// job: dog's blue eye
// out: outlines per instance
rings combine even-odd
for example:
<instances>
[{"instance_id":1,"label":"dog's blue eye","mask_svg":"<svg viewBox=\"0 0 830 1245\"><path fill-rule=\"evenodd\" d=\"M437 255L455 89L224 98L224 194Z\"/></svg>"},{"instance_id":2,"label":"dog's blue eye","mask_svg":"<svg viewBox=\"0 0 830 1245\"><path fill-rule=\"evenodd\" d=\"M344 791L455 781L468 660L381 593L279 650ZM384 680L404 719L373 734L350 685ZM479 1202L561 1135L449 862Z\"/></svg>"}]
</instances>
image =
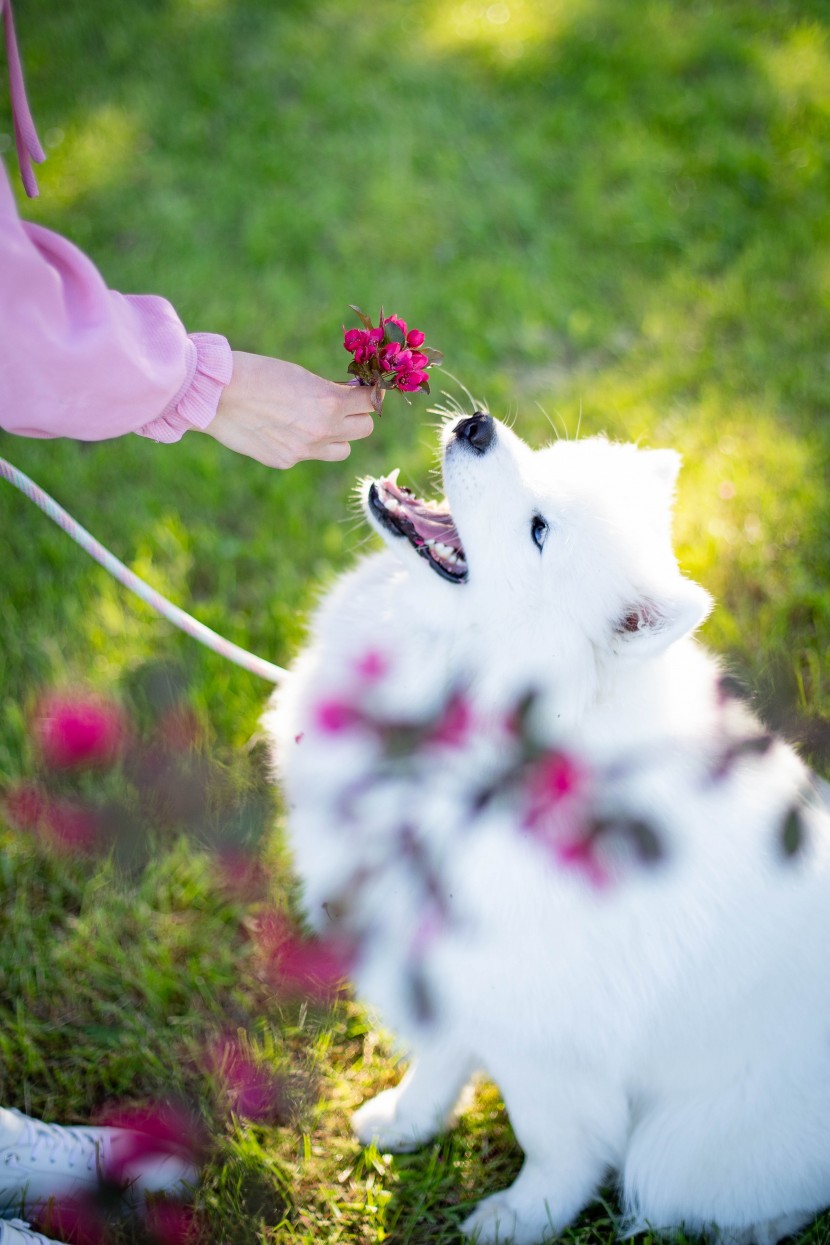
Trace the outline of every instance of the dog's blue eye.
<instances>
[{"instance_id":1,"label":"dog's blue eye","mask_svg":"<svg viewBox=\"0 0 830 1245\"><path fill-rule=\"evenodd\" d=\"M533 540L537 547L541 550L547 537L549 530L549 525L541 516L537 515L532 519L531 530L531 535Z\"/></svg>"}]
</instances>

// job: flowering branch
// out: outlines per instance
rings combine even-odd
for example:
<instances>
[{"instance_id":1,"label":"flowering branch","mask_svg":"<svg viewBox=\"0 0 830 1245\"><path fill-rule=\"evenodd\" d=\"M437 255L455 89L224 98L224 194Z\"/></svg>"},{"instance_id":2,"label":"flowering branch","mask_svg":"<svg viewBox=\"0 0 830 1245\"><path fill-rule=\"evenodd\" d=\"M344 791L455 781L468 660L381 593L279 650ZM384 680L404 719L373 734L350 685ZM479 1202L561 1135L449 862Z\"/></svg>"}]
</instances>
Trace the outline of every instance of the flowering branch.
<instances>
[{"instance_id":1,"label":"flowering branch","mask_svg":"<svg viewBox=\"0 0 830 1245\"><path fill-rule=\"evenodd\" d=\"M354 305L349 305L363 324L363 329L344 329L344 348L354 356L348 368L349 373L362 385L370 387L373 407L379 416L382 411L384 390L395 389L403 393L420 391L430 393L427 375L429 367L442 365L443 357L441 352L424 345L426 335L419 329L409 329L405 321L396 315L385 316L381 307L378 326L374 325L371 318Z\"/></svg>"}]
</instances>

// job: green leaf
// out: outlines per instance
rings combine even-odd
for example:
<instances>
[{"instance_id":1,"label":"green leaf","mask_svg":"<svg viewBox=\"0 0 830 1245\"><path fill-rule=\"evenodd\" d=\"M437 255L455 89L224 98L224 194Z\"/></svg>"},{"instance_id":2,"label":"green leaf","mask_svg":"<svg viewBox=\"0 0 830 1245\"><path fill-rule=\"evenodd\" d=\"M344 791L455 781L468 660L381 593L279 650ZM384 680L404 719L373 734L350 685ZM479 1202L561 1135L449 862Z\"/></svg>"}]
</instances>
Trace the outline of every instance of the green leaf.
<instances>
[{"instance_id":1,"label":"green leaf","mask_svg":"<svg viewBox=\"0 0 830 1245\"><path fill-rule=\"evenodd\" d=\"M800 809L794 805L788 812L782 823L780 835L781 846L786 857L791 858L797 854L803 847L806 834L802 815Z\"/></svg>"},{"instance_id":2,"label":"green leaf","mask_svg":"<svg viewBox=\"0 0 830 1245\"><path fill-rule=\"evenodd\" d=\"M385 342L395 342L401 345L405 345L405 335L397 324L388 321L384 326L384 338Z\"/></svg>"},{"instance_id":3,"label":"green leaf","mask_svg":"<svg viewBox=\"0 0 830 1245\"><path fill-rule=\"evenodd\" d=\"M418 390L427 394L430 394L430 389L428 381L424 380L420 385Z\"/></svg>"},{"instance_id":4,"label":"green leaf","mask_svg":"<svg viewBox=\"0 0 830 1245\"><path fill-rule=\"evenodd\" d=\"M642 864L653 864L662 860L664 853L663 844L653 826L644 820L637 818L632 818L625 823L626 832Z\"/></svg>"},{"instance_id":5,"label":"green leaf","mask_svg":"<svg viewBox=\"0 0 830 1245\"><path fill-rule=\"evenodd\" d=\"M444 356L442 352L433 348L422 345L416 349L427 357L430 366L441 366L443 362Z\"/></svg>"},{"instance_id":6,"label":"green leaf","mask_svg":"<svg viewBox=\"0 0 830 1245\"><path fill-rule=\"evenodd\" d=\"M604 837L627 841L635 853L640 863L645 865L659 862L664 857L664 848L656 831L652 825L640 818L623 815L612 815L605 817L598 817L589 823L589 839L597 839Z\"/></svg>"},{"instance_id":7,"label":"green leaf","mask_svg":"<svg viewBox=\"0 0 830 1245\"><path fill-rule=\"evenodd\" d=\"M349 308L354 311L366 329L369 330L374 327L370 317L363 313L361 309L355 305L350 304Z\"/></svg>"}]
</instances>

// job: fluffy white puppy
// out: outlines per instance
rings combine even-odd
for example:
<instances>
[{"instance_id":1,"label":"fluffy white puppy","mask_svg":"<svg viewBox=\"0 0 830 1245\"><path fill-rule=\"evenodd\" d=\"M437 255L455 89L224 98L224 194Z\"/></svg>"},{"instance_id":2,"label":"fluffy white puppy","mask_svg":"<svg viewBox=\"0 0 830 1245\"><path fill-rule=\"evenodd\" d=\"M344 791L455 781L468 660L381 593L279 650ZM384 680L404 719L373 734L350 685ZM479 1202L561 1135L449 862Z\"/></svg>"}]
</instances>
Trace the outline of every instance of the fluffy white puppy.
<instances>
[{"instance_id":1,"label":"fluffy white puppy","mask_svg":"<svg viewBox=\"0 0 830 1245\"><path fill-rule=\"evenodd\" d=\"M394 1151L418 1146L446 1126L469 1075L482 1068L498 1083L526 1162L512 1187L483 1201L464 1226L479 1241L535 1242L564 1228L616 1172L627 1226L706 1231L764 1245L794 1231L830 1202L830 877L827 872L830 819L810 775L785 743L770 739L726 689L715 661L690 637L711 606L707 593L681 575L671 548L671 509L679 460L674 453L588 439L533 450L489 415L478 413L447 426L443 440L447 505L423 502L389 477L365 483L365 513L387 544L335 584L315 619L310 644L266 717L289 807L289 832L311 922L346 935L358 949L354 975L359 992L405 1040L414 1058L400 1085L362 1106L353 1120L359 1137ZM552 784L542 832L528 815L525 790L541 745L572 758L560 791ZM531 691L532 730L505 727L505 715Z\"/></svg>"}]
</instances>

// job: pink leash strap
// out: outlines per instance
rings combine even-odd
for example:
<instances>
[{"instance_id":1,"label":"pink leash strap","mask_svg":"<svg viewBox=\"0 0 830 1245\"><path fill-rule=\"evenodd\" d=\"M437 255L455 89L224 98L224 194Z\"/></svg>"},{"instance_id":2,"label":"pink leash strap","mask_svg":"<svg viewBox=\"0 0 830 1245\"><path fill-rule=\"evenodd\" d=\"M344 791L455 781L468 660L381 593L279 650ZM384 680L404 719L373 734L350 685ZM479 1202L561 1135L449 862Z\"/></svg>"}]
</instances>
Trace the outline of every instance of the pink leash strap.
<instances>
[{"instance_id":1,"label":"pink leash strap","mask_svg":"<svg viewBox=\"0 0 830 1245\"><path fill-rule=\"evenodd\" d=\"M274 683L282 682L287 672L282 668L254 654L248 652L215 632L173 604L141 579L103 546L50 496L22 472L4 459L0 458L0 477L5 479L31 500L51 519L91 556L121 583L177 627L215 652L250 672Z\"/></svg>"},{"instance_id":2,"label":"pink leash strap","mask_svg":"<svg viewBox=\"0 0 830 1245\"><path fill-rule=\"evenodd\" d=\"M26 192L29 197L37 197L39 193L32 162L42 163L46 157L39 140L28 103L13 18L11 0L0 0L3 15L7 53L11 104L19 169Z\"/></svg>"}]
</instances>

